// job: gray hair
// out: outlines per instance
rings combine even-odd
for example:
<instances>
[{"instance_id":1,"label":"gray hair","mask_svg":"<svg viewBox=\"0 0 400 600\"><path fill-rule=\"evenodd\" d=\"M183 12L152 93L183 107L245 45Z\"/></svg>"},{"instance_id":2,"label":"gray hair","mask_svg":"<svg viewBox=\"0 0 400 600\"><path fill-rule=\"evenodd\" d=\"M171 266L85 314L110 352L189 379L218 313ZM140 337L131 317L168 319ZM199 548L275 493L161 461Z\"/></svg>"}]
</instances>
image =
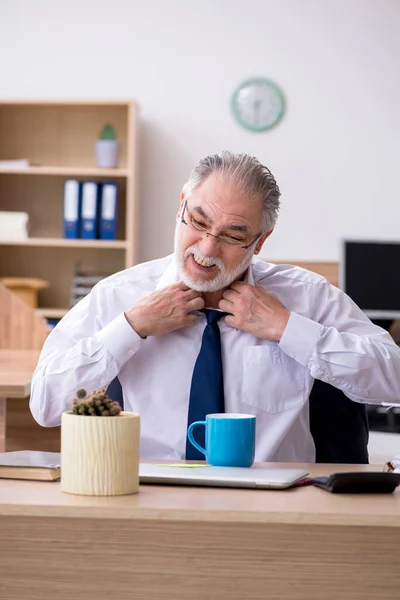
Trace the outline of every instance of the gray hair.
<instances>
[{"instance_id":1,"label":"gray hair","mask_svg":"<svg viewBox=\"0 0 400 600\"><path fill-rule=\"evenodd\" d=\"M191 173L188 180L182 190L187 198L214 172L218 172L228 176L229 180L241 191L250 197L257 196L262 200L263 206L262 233L274 229L280 205L280 191L274 177L269 169L260 163L258 159L247 154L236 154L225 150L219 154L210 155L200 160Z\"/></svg>"}]
</instances>

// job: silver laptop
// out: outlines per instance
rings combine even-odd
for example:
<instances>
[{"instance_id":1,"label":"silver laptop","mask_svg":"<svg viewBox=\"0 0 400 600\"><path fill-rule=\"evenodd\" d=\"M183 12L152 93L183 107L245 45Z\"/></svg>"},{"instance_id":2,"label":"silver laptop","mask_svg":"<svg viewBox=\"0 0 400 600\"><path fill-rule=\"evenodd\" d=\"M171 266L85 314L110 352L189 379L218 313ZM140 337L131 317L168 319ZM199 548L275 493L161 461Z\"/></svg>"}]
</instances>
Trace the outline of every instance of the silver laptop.
<instances>
[{"instance_id":1,"label":"silver laptop","mask_svg":"<svg viewBox=\"0 0 400 600\"><path fill-rule=\"evenodd\" d=\"M190 467L180 466L170 466L162 464L146 463L139 463L139 478L141 484L161 484L243 488L278 489L288 488L308 475L307 471L303 469L267 467L263 468L256 467L246 468L203 466Z\"/></svg>"}]
</instances>

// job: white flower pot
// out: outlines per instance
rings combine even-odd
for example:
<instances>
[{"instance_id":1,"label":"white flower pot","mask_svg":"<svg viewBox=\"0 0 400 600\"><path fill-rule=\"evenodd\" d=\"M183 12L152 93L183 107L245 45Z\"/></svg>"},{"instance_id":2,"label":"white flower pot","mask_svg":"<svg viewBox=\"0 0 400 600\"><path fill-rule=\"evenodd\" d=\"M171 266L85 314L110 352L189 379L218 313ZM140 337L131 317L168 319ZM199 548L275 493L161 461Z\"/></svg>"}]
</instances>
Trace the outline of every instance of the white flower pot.
<instances>
[{"instance_id":1,"label":"white flower pot","mask_svg":"<svg viewBox=\"0 0 400 600\"><path fill-rule=\"evenodd\" d=\"M114 168L118 166L119 154L119 145L117 141L113 140L97 140L95 144L95 150L97 163L98 167L103 168Z\"/></svg>"},{"instance_id":2,"label":"white flower pot","mask_svg":"<svg viewBox=\"0 0 400 600\"><path fill-rule=\"evenodd\" d=\"M61 489L65 492L82 495L107 496L133 494L138 492L139 482L140 418L138 414L122 411L119 415L106 417L77 415L69 411L62 414L61 429Z\"/></svg>"}]
</instances>

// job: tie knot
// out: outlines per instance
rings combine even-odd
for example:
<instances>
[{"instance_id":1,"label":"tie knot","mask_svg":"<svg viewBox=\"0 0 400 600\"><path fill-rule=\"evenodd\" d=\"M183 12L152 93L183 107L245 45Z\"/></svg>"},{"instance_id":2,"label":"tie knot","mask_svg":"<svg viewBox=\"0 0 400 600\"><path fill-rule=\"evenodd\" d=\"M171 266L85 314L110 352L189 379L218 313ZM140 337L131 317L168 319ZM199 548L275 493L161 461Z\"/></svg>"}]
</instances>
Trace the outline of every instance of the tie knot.
<instances>
[{"instance_id":1,"label":"tie knot","mask_svg":"<svg viewBox=\"0 0 400 600\"><path fill-rule=\"evenodd\" d=\"M217 323L221 318L225 317L228 313L219 310L209 309L203 309L202 312L204 312L206 316L208 325L212 325Z\"/></svg>"}]
</instances>

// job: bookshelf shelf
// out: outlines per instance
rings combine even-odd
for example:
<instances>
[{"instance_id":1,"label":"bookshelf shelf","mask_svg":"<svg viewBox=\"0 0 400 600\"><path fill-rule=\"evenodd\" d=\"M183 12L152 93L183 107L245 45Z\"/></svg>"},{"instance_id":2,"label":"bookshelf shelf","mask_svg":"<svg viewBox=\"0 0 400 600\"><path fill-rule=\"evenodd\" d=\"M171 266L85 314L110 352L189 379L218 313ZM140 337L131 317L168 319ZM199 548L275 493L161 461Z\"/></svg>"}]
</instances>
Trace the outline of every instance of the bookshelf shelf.
<instances>
[{"instance_id":1,"label":"bookshelf shelf","mask_svg":"<svg viewBox=\"0 0 400 600\"><path fill-rule=\"evenodd\" d=\"M10 100L0 100L0 161L27 159L32 166L15 169L8 165L0 166L0 211L21 211L29 214L28 232L29 238L21 241L0 241L0 277L36 277L49 281L49 286L39 292L39 313L48 318L62 318L70 305L73 280L76 270L100 273L107 275L131 266L137 262L137 226L136 111L135 102L128 100ZM63 239L63 191L65 178L75 178L81 181L89 179L97 181L117 180L119 192L117 241L70 239ZM114 125L120 147L118 168L112 169L97 168L96 164L94 146L105 123Z\"/></svg>"},{"instance_id":2,"label":"bookshelf shelf","mask_svg":"<svg viewBox=\"0 0 400 600\"><path fill-rule=\"evenodd\" d=\"M0 176L5 174L32 175L48 175L66 177L72 177L115 178L117 179L127 177L131 174L129 169L120 168L110 169L91 167L65 166L31 166L24 168L5 168L0 166Z\"/></svg>"},{"instance_id":3,"label":"bookshelf shelf","mask_svg":"<svg viewBox=\"0 0 400 600\"><path fill-rule=\"evenodd\" d=\"M0 246L16 246L45 247L74 248L110 249L122 249L126 250L130 242L115 240L117 241L93 240L54 238L28 238L27 240L19 241L4 241L0 240Z\"/></svg>"},{"instance_id":4,"label":"bookshelf shelf","mask_svg":"<svg viewBox=\"0 0 400 600\"><path fill-rule=\"evenodd\" d=\"M67 308L41 308L36 310L37 313L46 318L52 319L56 319L60 318L60 319L67 313L69 309Z\"/></svg>"}]
</instances>

